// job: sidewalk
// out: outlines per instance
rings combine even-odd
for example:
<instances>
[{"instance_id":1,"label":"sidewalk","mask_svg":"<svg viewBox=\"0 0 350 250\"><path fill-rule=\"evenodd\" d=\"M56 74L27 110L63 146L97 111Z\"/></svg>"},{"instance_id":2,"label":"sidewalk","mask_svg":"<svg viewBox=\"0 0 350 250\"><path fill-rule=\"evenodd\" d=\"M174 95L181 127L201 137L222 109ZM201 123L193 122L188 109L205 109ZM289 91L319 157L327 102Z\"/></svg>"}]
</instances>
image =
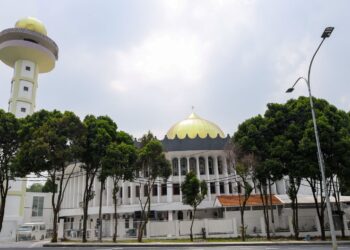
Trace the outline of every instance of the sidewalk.
<instances>
[{"instance_id":1,"label":"sidewalk","mask_svg":"<svg viewBox=\"0 0 350 250\"><path fill-rule=\"evenodd\" d=\"M78 242L67 242L51 243L47 243L42 246L47 247L175 247L206 247L213 246L211 247L220 246L269 246L274 245L278 246L289 245L331 245L331 241L259 241L255 242L192 242L194 243L188 242L181 243L171 242L161 242L139 243L115 243L107 242L109 243L91 242L84 243ZM338 245L350 245L350 241L338 241Z\"/></svg>"}]
</instances>

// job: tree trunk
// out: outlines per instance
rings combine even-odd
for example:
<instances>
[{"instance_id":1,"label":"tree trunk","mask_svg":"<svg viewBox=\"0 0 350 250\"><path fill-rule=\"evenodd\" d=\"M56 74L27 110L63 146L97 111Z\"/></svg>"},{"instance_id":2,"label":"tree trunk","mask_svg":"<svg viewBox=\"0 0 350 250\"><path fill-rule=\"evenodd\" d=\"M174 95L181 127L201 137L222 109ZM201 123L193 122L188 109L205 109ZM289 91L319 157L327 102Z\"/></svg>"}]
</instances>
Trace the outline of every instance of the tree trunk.
<instances>
[{"instance_id":1,"label":"tree trunk","mask_svg":"<svg viewBox=\"0 0 350 250\"><path fill-rule=\"evenodd\" d=\"M240 208L241 218L241 240L244 241L245 241L245 235L246 235L245 231L244 216L244 209L246 208L242 207Z\"/></svg>"},{"instance_id":2,"label":"tree trunk","mask_svg":"<svg viewBox=\"0 0 350 250\"><path fill-rule=\"evenodd\" d=\"M58 241L57 225L58 219L58 211L55 209L53 209L53 233L51 241L52 242L54 243Z\"/></svg>"},{"instance_id":3,"label":"tree trunk","mask_svg":"<svg viewBox=\"0 0 350 250\"><path fill-rule=\"evenodd\" d=\"M116 194L114 198L113 196L114 204L114 219L115 223L114 227L113 242L116 242L117 234L118 221L117 214L117 199Z\"/></svg>"},{"instance_id":4,"label":"tree trunk","mask_svg":"<svg viewBox=\"0 0 350 250\"><path fill-rule=\"evenodd\" d=\"M1 195L0 212L0 231L1 233L5 210L6 200L9 188L9 178L7 177L5 181L2 183L0 183L1 187L0 186Z\"/></svg>"},{"instance_id":5,"label":"tree trunk","mask_svg":"<svg viewBox=\"0 0 350 250\"><path fill-rule=\"evenodd\" d=\"M321 197L320 205L317 199L317 187L316 180L307 180L311 188L315 204L315 206L321 230L321 238L324 242L326 240L324 222L324 207L323 209L324 204L322 196L323 190L322 185L322 181L318 182L320 183L320 199Z\"/></svg>"},{"instance_id":6,"label":"tree trunk","mask_svg":"<svg viewBox=\"0 0 350 250\"><path fill-rule=\"evenodd\" d=\"M102 200L103 194L104 180L103 180L99 183L101 183L100 191L99 204L99 241L102 242Z\"/></svg>"},{"instance_id":7,"label":"tree trunk","mask_svg":"<svg viewBox=\"0 0 350 250\"><path fill-rule=\"evenodd\" d=\"M269 215L267 206L268 202L267 194L267 190L266 186L262 187L261 188L261 183L259 187L260 191L260 195L263 205L263 211L265 223L266 231L267 240L269 240L271 239L270 232L269 219Z\"/></svg>"},{"instance_id":8,"label":"tree trunk","mask_svg":"<svg viewBox=\"0 0 350 250\"><path fill-rule=\"evenodd\" d=\"M1 197L0 212L0 233L2 229L2 227L4 216L6 201L6 197L5 195Z\"/></svg>"},{"instance_id":9,"label":"tree trunk","mask_svg":"<svg viewBox=\"0 0 350 250\"><path fill-rule=\"evenodd\" d=\"M271 182L272 181L268 180L269 192L269 196L270 200L269 198L270 205L271 221L271 223L273 235L275 235L275 230L274 215L273 208L272 195L271 186Z\"/></svg>"},{"instance_id":10,"label":"tree trunk","mask_svg":"<svg viewBox=\"0 0 350 250\"><path fill-rule=\"evenodd\" d=\"M85 188L83 200L83 227L82 242L87 242L87 224L88 208L89 196L88 192L88 188L89 180L88 175L86 175Z\"/></svg>"},{"instance_id":11,"label":"tree trunk","mask_svg":"<svg viewBox=\"0 0 350 250\"><path fill-rule=\"evenodd\" d=\"M193 241L193 227L195 216L196 211L196 207L194 207L193 212L192 220L190 230L190 239L192 243Z\"/></svg>"}]
</instances>

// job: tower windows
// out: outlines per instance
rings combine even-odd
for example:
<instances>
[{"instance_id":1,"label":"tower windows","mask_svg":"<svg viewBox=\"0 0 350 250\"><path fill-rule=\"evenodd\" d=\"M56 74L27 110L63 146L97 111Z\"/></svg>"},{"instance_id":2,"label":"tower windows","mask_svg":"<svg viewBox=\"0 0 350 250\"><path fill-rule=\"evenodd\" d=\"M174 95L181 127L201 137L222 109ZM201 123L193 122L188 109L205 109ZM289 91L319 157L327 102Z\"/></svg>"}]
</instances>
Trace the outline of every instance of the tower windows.
<instances>
[{"instance_id":1,"label":"tower windows","mask_svg":"<svg viewBox=\"0 0 350 250\"><path fill-rule=\"evenodd\" d=\"M24 85L23 90L27 92L29 91L29 88L26 86L25 87Z\"/></svg>"},{"instance_id":2,"label":"tower windows","mask_svg":"<svg viewBox=\"0 0 350 250\"><path fill-rule=\"evenodd\" d=\"M21 110L21 112L25 113L26 112L26 108L22 107Z\"/></svg>"},{"instance_id":3,"label":"tower windows","mask_svg":"<svg viewBox=\"0 0 350 250\"><path fill-rule=\"evenodd\" d=\"M31 69L31 67L29 66L25 66L25 70L28 71L32 70Z\"/></svg>"}]
</instances>

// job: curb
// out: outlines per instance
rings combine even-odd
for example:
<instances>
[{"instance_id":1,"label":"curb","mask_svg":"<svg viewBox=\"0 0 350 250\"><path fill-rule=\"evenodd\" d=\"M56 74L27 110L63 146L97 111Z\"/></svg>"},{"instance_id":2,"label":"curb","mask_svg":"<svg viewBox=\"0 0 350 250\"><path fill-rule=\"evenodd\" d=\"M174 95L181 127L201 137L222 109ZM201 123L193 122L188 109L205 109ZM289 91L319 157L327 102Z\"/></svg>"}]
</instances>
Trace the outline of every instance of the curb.
<instances>
[{"instance_id":1,"label":"curb","mask_svg":"<svg viewBox=\"0 0 350 250\"><path fill-rule=\"evenodd\" d=\"M298 245L330 245L333 243L330 241L290 241L286 242L212 242L200 243L202 242L196 243L104 243L94 242L80 243L82 242L76 243L47 243L42 246L44 247L141 247L139 248L147 247L151 247L155 248L160 247L209 247L232 246L269 246ZM350 241L337 241L338 245L350 245Z\"/></svg>"}]
</instances>

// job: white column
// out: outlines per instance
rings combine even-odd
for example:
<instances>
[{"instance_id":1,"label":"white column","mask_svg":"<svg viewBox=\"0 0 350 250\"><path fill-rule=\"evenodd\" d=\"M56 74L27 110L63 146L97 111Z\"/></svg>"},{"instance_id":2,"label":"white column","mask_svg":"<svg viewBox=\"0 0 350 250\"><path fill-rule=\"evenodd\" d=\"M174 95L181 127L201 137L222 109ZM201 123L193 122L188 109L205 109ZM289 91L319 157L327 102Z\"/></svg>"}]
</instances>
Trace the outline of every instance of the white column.
<instances>
[{"instance_id":1,"label":"white column","mask_svg":"<svg viewBox=\"0 0 350 250\"><path fill-rule=\"evenodd\" d=\"M219 195L220 193L220 188L218 169L218 158L219 157L215 156L213 158L214 167L215 181L215 191L216 195Z\"/></svg>"},{"instance_id":2,"label":"white column","mask_svg":"<svg viewBox=\"0 0 350 250\"><path fill-rule=\"evenodd\" d=\"M83 177L79 176L79 173L77 173L75 178L77 179L77 199L75 207L78 208L79 206L79 202L82 200L80 194L81 196L81 178Z\"/></svg>"},{"instance_id":3,"label":"white column","mask_svg":"<svg viewBox=\"0 0 350 250\"><path fill-rule=\"evenodd\" d=\"M224 187L225 194L229 194L229 184L228 175L227 164L226 157L224 156L222 156L223 171L225 179L224 184L225 182Z\"/></svg>"},{"instance_id":4,"label":"white column","mask_svg":"<svg viewBox=\"0 0 350 250\"><path fill-rule=\"evenodd\" d=\"M109 206L111 193L110 186L110 178L109 176L106 180L106 206Z\"/></svg>"},{"instance_id":5,"label":"white column","mask_svg":"<svg viewBox=\"0 0 350 250\"><path fill-rule=\"evenodd\" d=\"M180 159L182 158L177 158L178 162L179 174L179 179L180 193L180 202L182 202L182 198L181 183L182 183L181 176L181 166L180 162L181 164Z\"/></svg>"},{"instance_id":6,"label":"white column","mask_svg":"<svg viewBox=\"0 0 350 250\"><path fill-rule=\"evenodd\" d=\"M196 165L197 177L200 181L200 175L199 162L199 158L197 155L196 160Z\"/></svg>"},{"instance_id":7,"label":"white column","mask_svg":"<svg viewBox=\"0 0 350 250\"><path fill-rule=\"evenodd\" d=\"M135 187L133 182L130 182L129 186L130 184L130 204L134 204L135 192Z\"/></svg>"},{"instance_id":8,"label":"white column","mask_svg":"<svg viewBox=\"0 0 350 250\"><path fill-rule=\"evenodd\" d=\"M74 195L75 191L73 191L72 183L72 179L68 178L70 179L67 178L69 189L69 196L68 203L69 203L68 207L71 208L73 207L73 203Z\"/></svg>"},{"instance_id":9,"label":"white column","mask_svg":"<svg viewBox=\"0 0 350 250\"><path fill-rule=\"evenodd\" d=\"M158 178L157 189L157 202L160 203L161 191L161 183L159 182L161 182L160 178Z\"/></svg>"},{"instance_id":10,"label":"white column","mask_svg":"<svg viewBox=\"0 0 350 250\"><path fill-rule=\"evenodd\" d=\"M173 190L172 186L173 180L173 176L171 175L166 183L168 184L166 184L167 186L167 202L169 203L173 201Z\"/></svg>"},{"instance_id":11,"label":"white column","mask_svg":"<svg viewBox=\"0 0 350 250\"><path fill-rule=\"evenodd\" d=\"M122 201L123 205L126 204L127 204L127 186L125 182L123 182L122 185Z\"/></svg>"},{"instance_id":12,"label":"white column","mask_svg":"<svg viewBox=\"0 0 350 250\"><path fill-rule=\"evenodd\" d=\"M187 165L187 173L191 172L190 171L190 158L188 157L186 157Z\"/></svg>"},{"instance_id":13,"label":"white column","mask_svg":"<svg viewBox=\"0 0 350 250\"><path fill-rule=\"evenodd\" d=\"M93 203L92 201L94 208L96 206L97 194L98 196L99 192L98 193L96 188L97 184L96 186L97 179L95 176L93 186L93 190L95 193L93 200Z\"/></svg>"},{"instance_id":14,"label":"white column","mask_svg":"<svg viewBox=\"0 0 350 250\"><path fill-rule=\"evenodd\" d=\"M211 200L211 195L210 184L209 167L208 156L203 157L205 158L205 166L207 179L208 183L207 181L208 191L208 198L210 202Z\"/></svg>"}]
</instances>

